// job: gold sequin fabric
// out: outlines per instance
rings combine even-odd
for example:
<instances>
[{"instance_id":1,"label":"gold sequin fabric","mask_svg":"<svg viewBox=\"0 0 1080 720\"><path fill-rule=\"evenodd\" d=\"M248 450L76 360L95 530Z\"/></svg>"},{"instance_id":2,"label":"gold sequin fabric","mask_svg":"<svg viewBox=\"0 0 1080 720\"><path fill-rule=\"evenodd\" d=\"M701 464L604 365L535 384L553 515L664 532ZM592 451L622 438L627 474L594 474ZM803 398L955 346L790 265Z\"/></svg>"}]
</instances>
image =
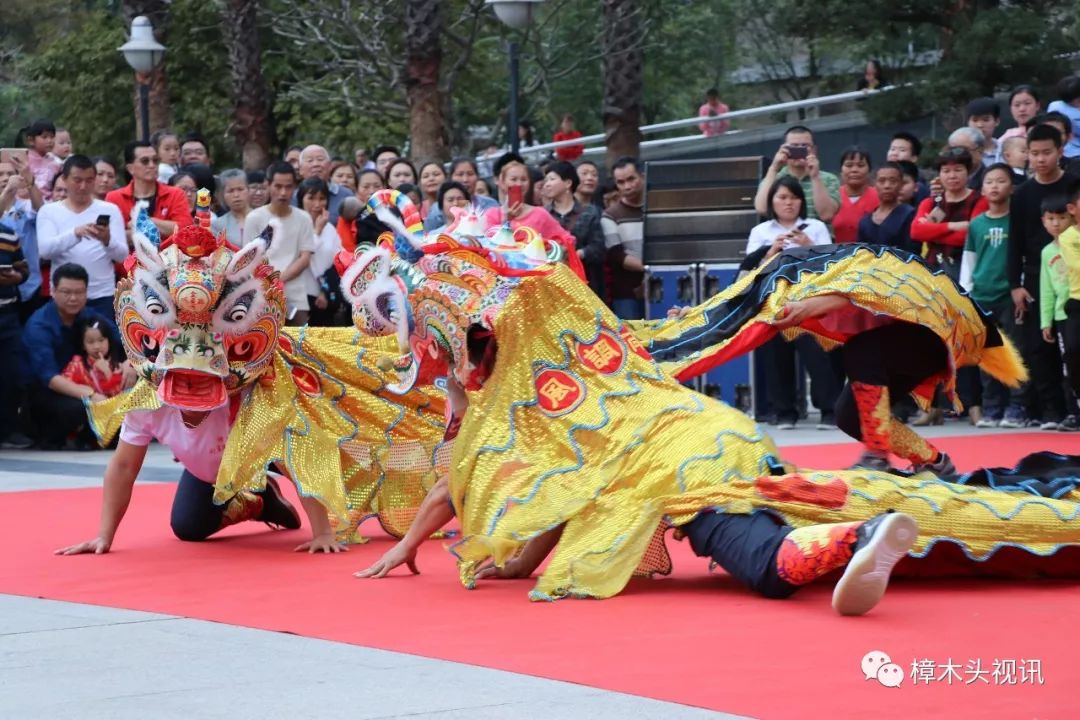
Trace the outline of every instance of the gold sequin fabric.
<instances>
[{"instance_id":1,"label":"gold sequin fabric","mask_svg":"<svg viewBox=\"0 0 1080 720\"><path fill-rule=\"evenodd\" d=\"M270 370L263 374L241 401L227 444L215 487L215 501L224 502L241 490L262 490L267 466L274 463L295 482L301 494L315 498L327 508L341 537L354 542L362 541L355 530L363 519L376 515L388 533L403 536L434 479L444 428L445 394L431 386L402 395L385 392L386 383L394 378L378 368L380 359L397 357L393 338L367 339L351 328L303 328L285 328L278 340L279 347ZM154 409L161 406L152 386L141 380L131 392L90 407L95 429L106 442L118 432L124 413L134 409Z\"/></svg>"},{"instance_id":2,"label":"gold sequin fabric","mask_svg":"<svg viewBox=\"0 0 1080 720\"><path fill-rule=\"evenodd\" d=\"M940 542L954 542L974 561L986 559L1002 547L1017 546L1037 555L1051 555L1063 546L1080 543L1080 507L1076 503L946 483L927 474L910 478L869 471L801 472L782 462L772 441L748 416L679 384L651 359L638 340L567 270L557 267L548 276L524 278L493 322L499 351L491 375L480 390L473 392L451 459L450 492L462 526L462 539L454 545L463 584L472 586L477 566L489 557L501 564L514 556L526 541L562 524L564 531L530 598L609 597L620 591L644 560L661 572L655 549L661 523L682 524L709 508L738 514L770 507L795 526L864 520L892 508L915 516L922 530L912 554L919 558ZM893 300L897 315L916 316L902 308L899 300ZM866 291L857 292L869 305L880 306Z\"/></svg>"}]
</instances>

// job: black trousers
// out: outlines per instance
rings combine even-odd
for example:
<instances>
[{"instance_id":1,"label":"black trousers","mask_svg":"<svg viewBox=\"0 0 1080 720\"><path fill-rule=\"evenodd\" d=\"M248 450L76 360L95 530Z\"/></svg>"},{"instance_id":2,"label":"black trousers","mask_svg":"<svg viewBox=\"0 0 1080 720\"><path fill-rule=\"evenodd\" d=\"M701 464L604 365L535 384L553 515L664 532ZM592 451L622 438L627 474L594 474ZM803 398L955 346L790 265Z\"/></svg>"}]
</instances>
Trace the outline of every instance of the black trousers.
<instances>
[{"instance_id":1,"label":"black trousers","mask_svg":"<svg viewBox=\"0 0 1080 720\"><path fill-rule=\"evenodd\" d=\"M0 442L18 429L19 411L21 396L21 391L19 386L21 334L17 303L0 307L0 371Z\"/></svg>"},{"instance_id":2,"label":"black trousers","mask_svg":"<svg viewBox=\"0 0 1080 720\"><path fill-rule=\"evenodd\" d=\"M708 511L702 513L681 528L688 539L695 554L712 559L731 575L757 593L770 598L787 598L799 588L778 577L776 555L784 539L793 529L768 511L759 510L751 514L731 514Z\"/></svg>"},{"instance_id":3,"label":"black trousers","mask_svg":"<svg viewBox=\"0 0 1080 720\"><path fill-rule=\"evenodd\" d=\"M203 541L221 529L226 505L218 505L213 502L214 485L200 480L185 469L177 486L171 510L170 523L173 533L178 539L186 541Z\"/></svg>"},{"instance_id":4,"label":"black trousers","mask_svg":"<svg viewBox=\"0 0 1080 720\"><path fill-rule=\"evenodd\" d=\"M856 440L862 440L861 420L850 382L856 382L887 387L891 400L905 396L930 377L943 371L948 367L948 355L943 341L932 331L922 326L903 322L896 322L854 335L841 349L845 371L849 380L836 403L836 421L839 428Z\"/></svg>"},{"instance_id":5,"label":"black trousers","mask_svg":"<svg viewBox=\"0 0 1080 720\"><path fill-rule=\"evenodd\" d=\"M1062 389L1063 378L1062 371L1062 358L1057 344L1044 342L1040 327L1039 291L1036 280L1035 287L1027 287L1028 291L1035 299L1028 307L1023 324L1019 326L1022 344L1020 349L1031 379L1027 384L1026 409L1030 418L1056 422L1062 420L1065 414L1065 405Z\"/></svg>"},{"instance_id":6,"label":"black trousers","mask_svg":"<svg viewBox=\"0 0 1080 720\"><path fill-rule=\"evenodd\" d=\"M1080 301L1073 299L1066 301L1065 310L1067 317L1063 324L1063 330L1062 334L1064 363L1070 387L1075 397L1080 398ZM1069 413L1076 412L1076 407L1070 406Z\"/></svg>"},{"instance_id":7,"label":"black trousers","mask_svg":"<svg viewBox=\"0 0 1080 720\"><path fill-rule=\"evenodd\" d=\"M777 336L762 348L767 354L767 383L770 406L778 422L796 422L799 416L796 404L796 391L798 383L796 360L796 354L810 376L810 394L812 404L826 416L830 415L836 402L841 384L830 356L810 336L802 335L793 342L787 342Z\"/></svg>"},{"instance_id":8,"label":"black trousers","mask_svg":"<svg viewBox=\"0 0 1080 720\"><path fill-rule=\"evenodd\" d=\"M30 389L29 406L37 440L45 445L62 445L69 436L80 429L84 431L85 439L90 439L88 418L84 404L81 400L57 393L41 385L35 385Z\"/></svg>"}]
</instances>

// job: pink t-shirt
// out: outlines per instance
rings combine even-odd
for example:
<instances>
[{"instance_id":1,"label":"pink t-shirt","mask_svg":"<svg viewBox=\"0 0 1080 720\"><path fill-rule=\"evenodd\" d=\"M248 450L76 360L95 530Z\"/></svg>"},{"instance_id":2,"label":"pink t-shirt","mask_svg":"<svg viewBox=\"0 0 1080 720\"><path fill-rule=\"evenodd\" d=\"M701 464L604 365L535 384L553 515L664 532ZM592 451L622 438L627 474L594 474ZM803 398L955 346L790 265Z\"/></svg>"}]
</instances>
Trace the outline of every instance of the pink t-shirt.
<instances>
[{"instance_id":1,"label":"pink t-shirt","mask_svg":"<svg viewBox=\"0 0 1080 720\"><path fill-rule=\"evenodd\" d=\"M203 422L193 429L185 427L179 410L168 405L152 411L132 411L125 416L120 433L120 440L129 444L146 447L153 439L170 448L176 458L188 472L204 482L214 484L232 424L230 416L230 404L210 412Z\"/></svg>"}]
</instances>

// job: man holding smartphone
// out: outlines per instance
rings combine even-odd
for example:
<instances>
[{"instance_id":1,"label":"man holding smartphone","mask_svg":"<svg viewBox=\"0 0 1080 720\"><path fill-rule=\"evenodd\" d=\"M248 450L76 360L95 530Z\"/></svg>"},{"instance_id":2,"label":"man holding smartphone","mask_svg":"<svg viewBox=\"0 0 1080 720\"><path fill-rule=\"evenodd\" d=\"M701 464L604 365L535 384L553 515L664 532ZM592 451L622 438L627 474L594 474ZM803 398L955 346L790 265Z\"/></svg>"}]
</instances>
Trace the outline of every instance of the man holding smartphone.
<instances>
[{"instance_id":1,"label":"man holding smartphone","mask_svg":"<svg viewBox=\"0 0 1080 720\"><path fill-rule=\"evenodd\" d=\"M68 197L64 201L47 204L40 209L37 218L37 234L41 258L52 262L54 267L69 263L83 267L88 275L87 306L109 321L115 329L115 316L113 306L115 287L114 263L123 261L128 256L128 246L125 238L124 223L118 208L113 204L94 198L93 191L96 174L93 162L84 155L70 155L64 164L61 173L67 185Z\"/></svg>"},{"instance_id":2,"label":"man holding smartphone","mask_svg":"<svg viewBox=\"0 0 1080 720\"><path fill-rule=\"evenodd\" d=\"M817 156L812 131L804 126L792 126L785 133L783 143L773 159L755 195L754 206L758 213L764 216L769 214L768 201L769 192L777 178L790 175L798 180L803 187L806 198L806 216L829 224L840 206L840 184L837 175L820 170L820 162Z\"/></svg>"}]
</instances>

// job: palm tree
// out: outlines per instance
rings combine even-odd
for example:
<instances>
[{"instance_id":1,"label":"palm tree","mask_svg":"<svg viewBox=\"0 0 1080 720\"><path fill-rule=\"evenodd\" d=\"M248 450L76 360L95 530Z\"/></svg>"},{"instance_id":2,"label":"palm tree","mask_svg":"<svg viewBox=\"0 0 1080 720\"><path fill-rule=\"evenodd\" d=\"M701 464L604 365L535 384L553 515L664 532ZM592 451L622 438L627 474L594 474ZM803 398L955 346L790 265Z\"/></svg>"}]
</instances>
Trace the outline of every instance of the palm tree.
<instances>
[{"instance_id":1,"label":"palm tree","mask_svg":"<svg viewBox=\"0 0 1080 720\"><path fill-rule=\"evenodd\" d=\"M232 131L236 141L242 150L243 166L248 170L266 168L270 161L270 149L274 142L274 132L269 95L261 67L261 58L257 26L258 0L226 0L223 6L222 15L229 57L231 92L234 105Z\"/></svg>"},{"instance_id":2,"label":"palm tree","mask_svg":"<svg viewBox=\"0 0 1080 720\"><path fill-rule=\"evenodd\" d=\"M440 0L407 0L405 10L406 53L405 82L410 122L411 156L422 159L449 159L448 142L443 113L443 98L440 86L441 67L443 56L440 38L443 30L443 18Z\"/></svg>"},{"instance_id":3,"label":"palm tree","mask_svg":"<svg viewBox=\"0 0 1080 720\"><path fill-rule=\"evenodd\" d=\"M624 156L637 156L640 151L641 134L639 129L643 79L643 39L645 31L644 18L638 0L603 0L604 91L603 112L607 151L606 156L607 166L611 167L618 158Z\"/></svg>"}]
</instances>

